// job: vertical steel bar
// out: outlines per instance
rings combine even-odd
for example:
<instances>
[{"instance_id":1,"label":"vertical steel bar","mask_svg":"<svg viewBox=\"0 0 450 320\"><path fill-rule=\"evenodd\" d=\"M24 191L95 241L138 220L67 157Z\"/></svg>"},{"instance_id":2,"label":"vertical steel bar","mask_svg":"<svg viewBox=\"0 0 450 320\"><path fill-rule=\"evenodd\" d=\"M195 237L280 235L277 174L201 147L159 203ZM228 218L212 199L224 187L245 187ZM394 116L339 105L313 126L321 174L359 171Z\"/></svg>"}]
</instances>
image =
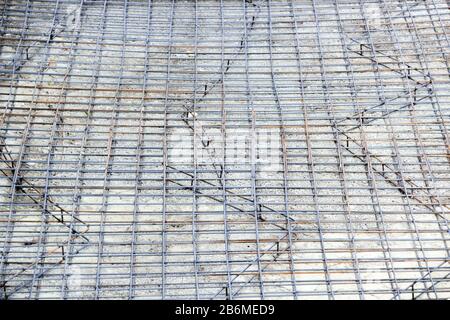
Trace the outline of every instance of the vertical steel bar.
<instances>
[{"instance_id":1,"label":"vertical steel bar","mask_svg":"<svg viewBox=\"0 0 450 320\"><path fill-rule=\"evenodd\" d=\"M136 251L138 244L137 235L138 237L138 222L140 194L142 186L141 178L142 174L142 165L143 149L145 137L145 130L144 128L145 124L144 117L145 103L148 81L148 72L150 61L149 55L149 50L151 38L152 13L153 9L152 4L152 0L149 0L147 7L147 16L146 31L144 55L144 63L143 78L142 95L140 103L139 120L139 126L136 156L136 174L134 190L133 216L131 233L132 233L130 264L130 281L128 293L128 299L133 299L135 295L136 277Z\"/></svg>"},{"instance_id":2,"label":"vertical steel bar","mask_svg":"<svg viewBox=\"0 0 450 320\"><path fill-rule=\"evenodd\" d=\"M198 121L197 120L197 97L198 75L198 23L199 25L198 16L198 5L197 0L195 0L194 7L194 69L193 92L193 103L192 107L193 113L192 112L193 130L193 174L192 189L193 193L192 216L192 235L193 257L194 266L195 288L195 295L198 300L200 298L199 277L198 254L198 250L197 246L198 236L197 238L198 228L197 223L198 217L197 192L198 183L197 178L198 161L197 134Z\"/></svg>"},{"instance_id":3,"label":"vertical steel bar","mask_svg":"<svg viewBox=\"0 0 450 320\"><path fill-rule=\"evenodd\" d=\"M88 103L86 113L86 117L80 145L76 172L75 177L72 208L70 212L70 223L67 237L68 249L65 253L64 261L63 282L61 289L63 299L67 299L71 289L68 286L68 269L74 255L75 245L72 240L74 231L76 227L76 221L80 214L80 201L83 193L82 188L82 182L86 161L87 145L91 128L92 116L93 110L95 107L95 101L96 89L98 85L98 80L102 59L102 54L101 49L105 34L106 16L108 0L104 0L103 3L99 32L96 38L95 47L95 56L94 54L95 67L92 72L89 91Z\"/></svg>"},{"instance_id":4,"label":"vertical steel bar","mask_svg":"<svg viewBox=\"0 0 450 320\"><path fill-rule=\"evenodd\" d=\"M127 42L127 27L128 17L127 13L128 9L128 0L124 0L122 21L123 23L122 44L120 52L120 58L119 75L117 79L116 89L114 99L113 111L110 118L110 124L108 133L107 152L105 162L103 186L102 197L102 202L100 212L100 228L98 236L98 245L96 269L95 299L99 299L101 294L101 278L103 253L105 243L104 239L105 231L106 218L108 210L108 204L110 189L110 177L114 160L116 127L117 126L119 110L121 102L122 92L122 86L125 64L125 54Z\"/></svg>"},{"instance_id":5,"label":"vertical steel bar","mask_svg":"<svg viewBox=\"0 0 450 320\"><path fill-rule=\"evenodd\" d=\"M228 209L227 188L226 184L227 148L226 116L225 103L225 76L224 45L225 37L224 14L224 9L223 0L220 0L220 11L221 33L221 106L221 132L222 154L222 162L220 166L221 167L220 178L222 188L223 208L224 230L224 243L226 271L226 291L225 289L226 299L233 300L233 290L231 278L230 261L231 260L229 243L230 233L228 225Z\"/></svg>"},{"instance_id":6,"label":"vertical steel bar","mask_svg":"<svg viewBox=\"0 0 450 320\"><path fill-rule=\"evenodd\" d=\"M167 182L168 150L167 139L168 131L168 98L169 94L172 51L173 41L174 43L173 34L173 29L176 1L177 0L172 0L171 8L169 17L168 44L166 74L165 85L164 108L163 143L163 189L162 198L163 196L162 211L162 246L161 251L162 255L161 274L162 279L161 284L161 295L162 299L166 299L166 292L167 288L166 283L166 278L167 240L166 222L167 216Z\"/></svg>"},{"instance_id":7,"label":"vertical steel bar","mask_svg":"<svg viewBox=\"0 0 450 320\"><path fill-rule=\"evenodd\" d=\"M295 264L293 254L293 245L292 234L291 219L289 207L288 184L288 162L287 158L288 152L286 142L285 121L283 116L284 112L280 102L277 86L276 84L273 59L273 34L271 0L268 0L267 12L268 16L268 34L269 38L268 41L269 59L271 79L272 89L279 117L280 125L281 155L283 167L283 178L284 208L286 220L286 224L288 243L289 261L289 265L291 276L291 281L292 291L294 299L298 299L297 292L297 286L295 274Z\"/></svg>"},{"instance_id":8,"label":"vertical steel bar","mask_svg":"<svg viewBox=\"0 0 450 320\"><path fill-rule=\"evenodd\" d=\"M247 93L247 104L250 105L251 115L250 147L251 184L251 195L253 203L253 210L255 229L256 260L258 269L259 287L261 299L264 299L264 282L262 274L260 244L259 225L259 221L261 218L261 213L259 209L256 187L256 170L257 172L256 163L257 142L256 133L256 111L253 105L251 90L249 84L249 69L247 63L245 73L246 73ZM247 4L245 1L244 8L244 18L245 34L248 35L247 24ZM248 38L245 36L245 49L246 57L248 54Z\"/></svg>"}]
</instances>

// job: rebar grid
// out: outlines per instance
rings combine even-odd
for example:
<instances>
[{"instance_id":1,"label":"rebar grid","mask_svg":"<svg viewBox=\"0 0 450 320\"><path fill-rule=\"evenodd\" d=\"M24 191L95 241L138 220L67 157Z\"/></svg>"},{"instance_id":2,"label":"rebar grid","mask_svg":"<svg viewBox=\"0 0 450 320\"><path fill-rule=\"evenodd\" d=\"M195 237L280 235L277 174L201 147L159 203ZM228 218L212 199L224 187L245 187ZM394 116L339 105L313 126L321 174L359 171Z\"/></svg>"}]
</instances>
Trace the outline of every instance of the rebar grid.
<instances>
[{"instance_id":1,"label":"rebar grid","mask_svg":"<svg viewBox=\"0 0 450 320\"><path fill-rule=\"evenodd\" d=\"M263 299L450 299L449 231L450 201L450 140L449 5L445 0L405 1L375 0L200 1L78 0L4 0L1 8L0 85L1 118L0 235L1 260L0 287L3 299L34 298ZM271 167L259 161L259 133L268 131L278 147L271 151L277 165ZM243 147L233 144L241 131L251 136ZM185 161L174 155L175 151L189 155Z\"/></svg>"}]
</instances>

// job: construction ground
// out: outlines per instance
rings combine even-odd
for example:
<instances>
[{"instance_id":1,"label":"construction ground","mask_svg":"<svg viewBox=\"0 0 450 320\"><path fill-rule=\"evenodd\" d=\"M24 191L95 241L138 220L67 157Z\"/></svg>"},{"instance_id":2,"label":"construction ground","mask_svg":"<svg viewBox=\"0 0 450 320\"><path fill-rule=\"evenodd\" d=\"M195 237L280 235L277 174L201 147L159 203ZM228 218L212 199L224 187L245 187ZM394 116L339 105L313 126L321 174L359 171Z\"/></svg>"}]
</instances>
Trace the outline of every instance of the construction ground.
<instances>
[{"instance_id":1,"label":"construction ground","mask_svg":"<svg viewBox=\"0 0 450 320\"><path fill-rule=\"evenodd\" d=\"M444 0L260 0L176 0L1 0L0 15L0 295L2 299L450 299L450 4Z\"/></svg>"}]
</instances>

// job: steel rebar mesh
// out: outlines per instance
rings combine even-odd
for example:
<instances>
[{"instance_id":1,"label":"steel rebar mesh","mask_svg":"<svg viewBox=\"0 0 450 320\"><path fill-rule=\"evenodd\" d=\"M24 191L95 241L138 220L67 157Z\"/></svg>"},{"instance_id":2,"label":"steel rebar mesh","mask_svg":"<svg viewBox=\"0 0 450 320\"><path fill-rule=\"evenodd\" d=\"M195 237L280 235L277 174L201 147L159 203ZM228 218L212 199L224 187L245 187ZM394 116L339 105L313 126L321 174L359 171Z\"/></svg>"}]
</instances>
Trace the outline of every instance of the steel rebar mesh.
<instances>
[{"instance_id":1,"label":"steel rebar mesh","mask_svg":"<svg viewBox=\"0 0 450 320\"><path fill-rule=\"evenodd\" d=\"M449 129L450 113L449 44L450 10L446 0L404 1L377 0L201 1L75 0L4 0L1 7L0 86L1 111L0 244L1 256L0 287L3 298L189 298L212 299L274 298L430 299L450 297L449 232L450 184Z\"/></svg>"}]
</instances>

